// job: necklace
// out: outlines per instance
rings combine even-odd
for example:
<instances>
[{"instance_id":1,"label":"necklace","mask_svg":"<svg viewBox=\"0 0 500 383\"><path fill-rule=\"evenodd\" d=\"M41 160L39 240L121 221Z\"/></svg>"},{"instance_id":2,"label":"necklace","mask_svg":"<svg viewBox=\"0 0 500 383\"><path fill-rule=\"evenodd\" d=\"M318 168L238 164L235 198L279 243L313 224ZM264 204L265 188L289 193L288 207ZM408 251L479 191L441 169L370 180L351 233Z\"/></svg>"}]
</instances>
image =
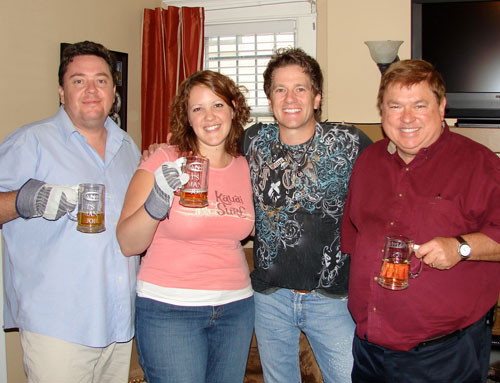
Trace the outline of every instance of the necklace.
<instances>
[{"instance_id":1,"label":"necklace","mask_svg":"<svg viewBox=\"0 0 500 383\"><path fill-rule=\"evenodd\" d=\"M311 146L314 141L316 133L314 133L312 137L305 143L305 147L303 153L300 149L294 150L287 149L285 146L282 146L282 151L286 156L287 160L283 163L281 165L284 170L282 179L283 183L283 187L288 191L296 188L297 177L303 177L304 175L303 170L307 163L307 159ZM291 164L291 169L287 166Z\"/></svg>"},{"instance_id":2,"label":"necklace","mask_svg":"<svg viewBox=\"0 0 500 383\"><path fill-rule=\"evenodd\" d=\"M265 184L269 186L263 190L262 199L262 205L271 226L276 228L286 220L286 216L300 209L305 198L307 198L307 189L304 183L309 181L297 181L298 177L302 178L308 173L306 170L309 157L309 151L314 149L318 130L315 128L315 132L309 140L302 144L294 146L289 146L284 144L278 139L271 144L270 150L266 162L267 168Z\"/></svg>"},{"instance_id":3,"label":"necklace","mask_svg":"<svg viewBox=\"0 0 500 383\"><path fill-rule=\"evenodd\" d=\"M297 157L296 153L301 152L300 148L295 150L286 148L289 145L284 144L280 141L275 142L272 146L273 146L272 153L270 158L267 162L268 167L272 170L274 170L280 167L283 169L292 164L294 172L295 170L296 172L299 165L304 165L306 162L302 163L306 157L311 146L314 140L316 133L316 131L311 138L303 144L297 145L303 147L301 146L307 145L304 150L300 155L301 156L297 159L294 158Z\"/></svg>"},{"instance_id":4,"label":"necklace","mask_svg":"<svg viewBox=\"0 0 500 383\"><path fill-rule=\"evenodd\" d=\"M303 161L305 160L309 150L314 140L315 134L313 134L313 135L308 141L303 153L301 153L299 158L297 159L294 158L294 153L289 150L284 148L288 156L289 160L292 164L294 172L298 172L297 171L300 165L301 166L303 167L306 163L308 161ZM301 172L300 171L297 175L302 176ZM301 150L297 150L298 153Z\"/></svg>"}]
</instances>

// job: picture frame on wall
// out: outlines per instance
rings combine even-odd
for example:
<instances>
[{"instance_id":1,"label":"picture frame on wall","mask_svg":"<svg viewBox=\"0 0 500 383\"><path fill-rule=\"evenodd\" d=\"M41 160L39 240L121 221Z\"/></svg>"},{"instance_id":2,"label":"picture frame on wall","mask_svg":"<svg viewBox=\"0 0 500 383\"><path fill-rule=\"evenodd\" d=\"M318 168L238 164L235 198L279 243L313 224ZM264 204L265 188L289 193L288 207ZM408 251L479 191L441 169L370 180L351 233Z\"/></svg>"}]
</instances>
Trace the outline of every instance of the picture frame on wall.
<instances>
[{"instance_id":1,"label":"picture frame on wall","mask_svg":"<svg viewBox=\"0 0 500 383\"><path fill-rule=\"evenodd\" d=\"M128 79L128 53L110 50L110 52L114 57L116 61L117 80L116 85L115 100L110 112L109 116L119 127L125 131L127 131L127 101ZM60 57L62 57L62 53L66 46L71 45L68 43L60 43Z\"/></svg>"}]
</instances>

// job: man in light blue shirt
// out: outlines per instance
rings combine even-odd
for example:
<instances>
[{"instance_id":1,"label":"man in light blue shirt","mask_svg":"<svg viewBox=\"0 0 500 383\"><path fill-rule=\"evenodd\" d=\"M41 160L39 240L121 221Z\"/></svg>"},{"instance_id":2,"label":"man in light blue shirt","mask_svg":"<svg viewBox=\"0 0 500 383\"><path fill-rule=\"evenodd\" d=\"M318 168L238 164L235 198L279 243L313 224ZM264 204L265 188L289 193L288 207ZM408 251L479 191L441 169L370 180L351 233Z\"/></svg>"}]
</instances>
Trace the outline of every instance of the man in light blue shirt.
<instances>
[{"instance_id":1,"label":"man in light blue shirt","mask_svg":"<svg viewBox=\"0 0 500 383\"><path fill-rule=\"evenodd\" d=\"M128 184L137 166L140 154L132 139L108 117L114 100L116 79L115 63L108 50L102 45L86 41L68 46L64 52L59 70L59 92L62 106L54 117L24 126L10 134L0 146L0 220L4 234L5 328L19 328L25 369L29 382L127 382L133 332L134 298L138 257L124 257L117 242L115 230ZM86 234L76 230L76 224L64 214L76 207L75 186L81 183L100 183L105 185L105 232Z\"/></svg>"}]
</instances>

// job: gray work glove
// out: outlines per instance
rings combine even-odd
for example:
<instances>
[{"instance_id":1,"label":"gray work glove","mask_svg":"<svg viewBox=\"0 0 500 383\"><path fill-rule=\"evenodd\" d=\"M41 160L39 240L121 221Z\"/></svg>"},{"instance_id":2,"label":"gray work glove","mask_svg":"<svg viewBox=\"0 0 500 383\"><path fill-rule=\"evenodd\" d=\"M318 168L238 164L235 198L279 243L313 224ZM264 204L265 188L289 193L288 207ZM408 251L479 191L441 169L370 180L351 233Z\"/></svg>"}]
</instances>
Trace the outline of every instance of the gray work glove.
<instances>
[{"instance_id":1,"label":"gray work glove","mask_svg":"<svg viewBox=\"0 0 500 383\"><path fill-rule=\"evenodd\" d=\"M20 217L27 219L38 217L42 217L48 220L57 220L68 212L74 210L76 206L78 198L78 186L56 185L46 184L45 182L34 179L29 179L19 190L16 199L16 210Z\"/></svg>"},{"instance_id":2,"label":"gray work glove","mask_svg":"<svg viewBox=\"0 0 500 383\"><path fill-rule=\"evenodd\" d=\"M153 219L162 220L168 217L169 212L174 196L174 191L189 181L189 175L181 172L181 168L185 164L186 158L182 157L173 162L165 162L154 172L155 180L153 188L144 205L146 211Z\"/></svg>"}]
</instances>

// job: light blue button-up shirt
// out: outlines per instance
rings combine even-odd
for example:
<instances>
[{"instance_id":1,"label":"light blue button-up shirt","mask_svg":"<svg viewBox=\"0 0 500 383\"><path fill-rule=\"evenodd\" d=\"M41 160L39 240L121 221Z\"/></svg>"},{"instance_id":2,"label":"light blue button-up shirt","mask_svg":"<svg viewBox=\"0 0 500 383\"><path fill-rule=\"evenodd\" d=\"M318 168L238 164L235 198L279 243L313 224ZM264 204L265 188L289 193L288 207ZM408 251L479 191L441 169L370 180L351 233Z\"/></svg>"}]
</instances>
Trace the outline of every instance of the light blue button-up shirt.
<instances>
[{"instance_id":1,"label":"light blue button-up shirt","mask_svg":"<svg viewBox=\"0 0 500 383\"><path fill-rule=\"evenodd\" d=\"M104 347L113 342L128 342L133 336L133 321L135 289L138 257L125 257L121 252L116 237L116 227L129 182L137 166L140 154L132 139L108 118L104 124L107 131L106 149L104 162L95 150L87 144L86 138L77 131L62 106L54 117L27 125L10 134L0 146L0 192L18 190L28 179L33 178L52 184L76 185L80 183L105 183L105 231L97 234L85 234L76 230L77 223L65 216L56 221L49 221L42 218L25 219L17 218L3 225L4 245L4 272L5 294L4 317L5 328L18 328L37 333L92 347Z\"/></svg>"}]
</instances>

